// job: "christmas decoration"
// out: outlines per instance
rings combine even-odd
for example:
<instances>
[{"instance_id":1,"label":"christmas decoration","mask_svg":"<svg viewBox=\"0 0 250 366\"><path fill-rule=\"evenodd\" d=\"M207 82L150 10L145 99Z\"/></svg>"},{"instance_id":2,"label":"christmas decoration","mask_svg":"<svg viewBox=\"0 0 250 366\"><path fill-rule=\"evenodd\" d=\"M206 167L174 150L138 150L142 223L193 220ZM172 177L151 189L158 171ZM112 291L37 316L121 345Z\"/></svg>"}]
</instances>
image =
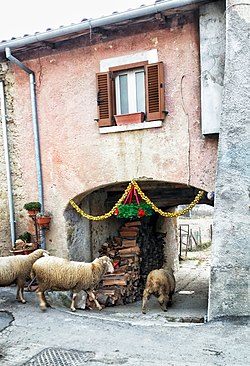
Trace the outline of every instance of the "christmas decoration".
<instances>
[{"instance_id":1,"label":"christmas decoration","mask_svg":"<svg viewBox=\"0 0 250 366\"><path fill-rule=\"evenodd\" d=\"M160 209L144 194L139 186L135 180L132 180L129 184L124 193L110 211L102 215L94 216L90 215L85 212L75 203L73 199L70 199L70 203L75 210L84 217L90 220L97 221L106 219L114 215L120 218L126 218L135 217L139 218L152 215L155 212L165 217L177 217L182 215L190 211L199 201L205 192L200 190L194 199L187 207L182 210L178 212L165 212ZM138 194L143 201L139 202ZM132 202L134 196L136 203Z\"/></svg>"}]
</instances>

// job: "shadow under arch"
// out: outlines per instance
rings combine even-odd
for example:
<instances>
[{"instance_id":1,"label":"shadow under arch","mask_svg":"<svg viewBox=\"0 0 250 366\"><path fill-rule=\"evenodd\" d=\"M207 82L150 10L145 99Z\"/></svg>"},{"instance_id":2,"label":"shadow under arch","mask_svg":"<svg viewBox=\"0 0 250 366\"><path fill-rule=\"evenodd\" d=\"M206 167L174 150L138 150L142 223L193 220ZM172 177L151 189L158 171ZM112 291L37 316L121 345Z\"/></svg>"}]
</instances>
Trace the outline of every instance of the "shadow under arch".
<instances>
[{"instance_id":1,"label":"shadow under arch","mask_svg":"<svg viewBox=\"0 0 250 366\"><path fill-rule=\"evenodd\" d=\"M89 262L99 255L99 250L104 243L111 238L119 235L119 231L127 219L119 219L113 215L105 220L95 221L89 220L83 217L69 204L65 212L65 216L67 223L67 239L70 259L78 261L85 261ZM155 212L152 216L141 218L144 232L140 239L140 248L144 248L141 254L141 261L143 264L140 275L140 283L139 298L145 283L147 273L152 269L161 268L164 262L171 266L173 266L175 260L179 260L178 253L178 235L176 235L177 220L164 217ZM177 206L184 205L189 205L194 199L199 191L197 187L192 187L178 183L149 180L136 180L143 193L159 208L165 211L173 212ZM121 197L130 182L119 182L99 187L95 187L87 192L82 192L73 198L77 205L85 212L92 215L102 215L111 210L114 205ZM207 197L207 192L205 192L198 204L207 204L213 207L213 201ZM152 241L152 245L148 245L149 241ZM147 242L144 246L144 241Z\"/></svg>"},{"instance_id":2,"label":"shadow under arch","mask_svg":"<svg viewBox=\"0 0 250 366\"><path fill-rule=\"evenodd\" d=\"M92 261L98 254L98 250L102 244L110 237L117 234L123 219L119 219L113 215L105 220L95 221L89 220L81 216L69 203L64 213L66 221L67 240L70 259L84 261ZM170 182L148 179L135 180L143 192L158 208L165 211L172 209L180 205L189 205L195 198L199 190L197 187L190 186L180 183ZM102 215L107 212L109 212L121 197L128 186L129 181L116 182L96 187L84 192L80 192L77 196L71 198L85 212L94 216ZM213 205L213 200L207 198L207 192L205 192L198 203L204 203L209 205Z\"/></svg>"}]
</instances>

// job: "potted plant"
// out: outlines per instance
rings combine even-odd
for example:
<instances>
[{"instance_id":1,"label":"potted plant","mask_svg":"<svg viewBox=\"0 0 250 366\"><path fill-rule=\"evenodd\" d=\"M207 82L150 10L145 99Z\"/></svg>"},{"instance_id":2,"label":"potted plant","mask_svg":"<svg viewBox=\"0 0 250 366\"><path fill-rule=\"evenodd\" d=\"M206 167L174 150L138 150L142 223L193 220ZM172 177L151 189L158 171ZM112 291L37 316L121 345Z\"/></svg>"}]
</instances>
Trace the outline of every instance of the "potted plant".
<instances>
[{"instance_id":1,"label":"potted plant","mask_svg":"<svg viewBox=\"0 0 250 366\"><path fill-rule=\"evenodd\" d=\"M38 214L37 212L36 219L37 223L40 227L44 228L48 228L51 220L51 216L52 216L50 212L42 212L44 213L39 212Z\"/></svg>"},{"instance_id":2,"label":"potted plant","mask_svg":"<svg viewBox=\"0 0 250 366\"><path fill-rule=\"evenodd\" d=\"M10 252L14 255L25 255L30 253L37 249L37 245L31 242L32 238L32 234L26 231L18 237L18 238L15 242L15 247Z\"/></svg>"},{"instance_id":3,"label":"potted plant","mask_svg":"<svg viewBox=\"0 0 250 366\"><path fill-rule=\"evenodd\" d=\"M20 238L23 242L27 243L31 243L32 236L31 233L26 231L27 232L25 232L18 237L19 240Z\"/></svg>"},{"instance_id":4,"label":"potted plant","mask_svg":"<svg viewBox=\"0 0 250 366\"><path fill-rule=\"evenodd\" d=\"M24 205L24 209L28 210L29 216L34 216L40 211L41 207L41 206L40 202L29 202L25 204Z\"/></svg>"}]
</instances>

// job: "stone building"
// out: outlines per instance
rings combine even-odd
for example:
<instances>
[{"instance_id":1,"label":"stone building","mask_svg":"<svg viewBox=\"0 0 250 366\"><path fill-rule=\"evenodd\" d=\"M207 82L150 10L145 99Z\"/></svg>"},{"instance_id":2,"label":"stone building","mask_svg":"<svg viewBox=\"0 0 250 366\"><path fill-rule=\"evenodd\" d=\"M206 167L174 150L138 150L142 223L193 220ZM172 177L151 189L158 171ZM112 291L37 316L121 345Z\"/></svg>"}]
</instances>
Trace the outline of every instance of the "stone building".
<instances>
[{"instance_id":1,"label":"stone building","mask_svg":"<svg viewBox=\"0 0 250 366\"><path fill-rule=\"evenodd\" d=\"M209 319L249 315L247 292L248 279L247 243L249 235L249 162L249 126L248 122L246 62L249 58L246 37L249 21L249 9L243 2L177 0L173 1L157 1L154 5L146 6L98 19L93 19L0 43L0 72L2 131L0 138L1 199L0 204L0 247L2 254L8 253L17 236L30 226L30 220L23 206L28 201L41 201L42 211L49 210L52 214L50 230L40 230L41 245L57 256L89 261L97 255L101 244L118 232L121 222L113 215L105 220L89 220L81 216L70 204L71 197L82 210L94 216L109 212L121 196L131 180L135 179L145 194L163 211L174 212L176 205L192 203L200 189L205 192L200 202L215 206L214 231L209 302ZM152 219L143 219L147 230L164 234L165 246L162 254L171 266L177 261L176 220L155 213ZM127 124L129 115L139 111L142 121ZM118 125L115 115L127 114L126 124ZM215 191L215 201L206 194Z\"/></svg>"}]
</instances>

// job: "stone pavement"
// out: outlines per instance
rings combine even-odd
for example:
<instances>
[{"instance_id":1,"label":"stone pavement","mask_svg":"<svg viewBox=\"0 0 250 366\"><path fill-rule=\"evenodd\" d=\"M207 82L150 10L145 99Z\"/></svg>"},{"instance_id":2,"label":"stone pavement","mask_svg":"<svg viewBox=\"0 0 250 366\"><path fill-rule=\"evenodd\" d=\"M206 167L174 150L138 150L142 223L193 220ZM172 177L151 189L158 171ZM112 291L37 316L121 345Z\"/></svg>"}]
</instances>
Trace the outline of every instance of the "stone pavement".
<instances>
[{"instance_id":1,"label":"stone pavement","mask_svg":"<svg viewBox=\"0 0 250 366\"><path fill-rule=\"evenodd\" d=\"M161 310L156 298L152 296L149 301L149 311L143 315L141 313L141 301L121 306L106 307L101 312L97 310L78 310L78 314L94 318L122 321L128 322L132 321L141 324L147 325L156 324L161 324L170 322L191 323L201 323L206 322L207 310L209 275L209 250L202 252L189 252L186 259L180 262L179 269L175 272L176 284L176 291L173 297L173 303L166 313ZM48 298L52 307L57 308L61 311L69 311L68 307L63 306L61 301L58 301L58 296L52 296L58 292L52 292ZM16 288L12 286L13 287L0 289L0 291L9 297L14 301ZM32 301L36 301L36 293L25 292L25 296L33 297ZM0 305L4 303L4 299L0 297Z\"/></svg>"},{"instance_id":2,"label":"stone pavement","mask_svg":"<svg viewBox=\"0 0 250 366\"><path fill-rule=\"evenodd\" d=\"M133 320L133 322L147 324L161 324L165 322L198 323L202 323L206 321L207 315L209 277L210 266L209 268L209 250L202 252L196 252L188 253L187 259L180 262L179 270L175 273L176 281L176 291L173 297L173 303L171 307L169 307L167 312L162 312L156 298L152 296L149 301L149 310L147 314L141 316L141 301L140 301L124 306L106 307L101 313L96 310L89 311L90 316L104 317L108 317L112 316L113 319Z\"/></svg>"},{"instance_id":3,"label":"stone pavement","mask_svg":"<svg viewBox=\"0 0 250 366\"><path fill-rule=\"evenodd\" d=\"M208 258L199 258L181 262L180 269L176 274L177 287L172 306L167 312L162 312L154 298L150 301L148 314L141 314L141 302L124 306L119 306L106 308L101 311L93 310L79 310L75 313L70 312L68 308L56 305L44 312L40 311L35 293L29 292L25 293L28 302L24 305L15 301L15 287L0 288L0 366L74 366L82 365L97 366L107 365L144 366L190 366L194 365L215 366L245 366L249 364L250 357L249 344L250 338L249 325L245 319L237 323L221 322L203 322L207 309L207 298L209 271L209 265Z\"/></svg>"},{"instance_id":4,"label":"stone pavement","mask_svg":"<svg viewBox=\"0 0 250 366\"><path fill-rule=\"evenodd\" d=\"M173 303L166 313L161 310L156 298L152 296L149 301L149 311L144 315L141 314L141 301L125 305L106 307L103 311L93 310L82 310L78 313L83 315L87 313L89 317L100 319L109 319L126 322L131 321L137 324L151 325L160 324L171 322L190 323L202 323L206 322L207 314L208 297L209 275L209 259L210 249L200 252L188 252L183 261L180 261L179 269L175 272L176 284L176 291L173 297ZM58 296L57 292L49 292L48 296L49 302L52 306L59 307L66 310L62 305L64 302L69 307L70 301L66 294L62 292L62 296Z\"/></svg>"}]
</instances>

